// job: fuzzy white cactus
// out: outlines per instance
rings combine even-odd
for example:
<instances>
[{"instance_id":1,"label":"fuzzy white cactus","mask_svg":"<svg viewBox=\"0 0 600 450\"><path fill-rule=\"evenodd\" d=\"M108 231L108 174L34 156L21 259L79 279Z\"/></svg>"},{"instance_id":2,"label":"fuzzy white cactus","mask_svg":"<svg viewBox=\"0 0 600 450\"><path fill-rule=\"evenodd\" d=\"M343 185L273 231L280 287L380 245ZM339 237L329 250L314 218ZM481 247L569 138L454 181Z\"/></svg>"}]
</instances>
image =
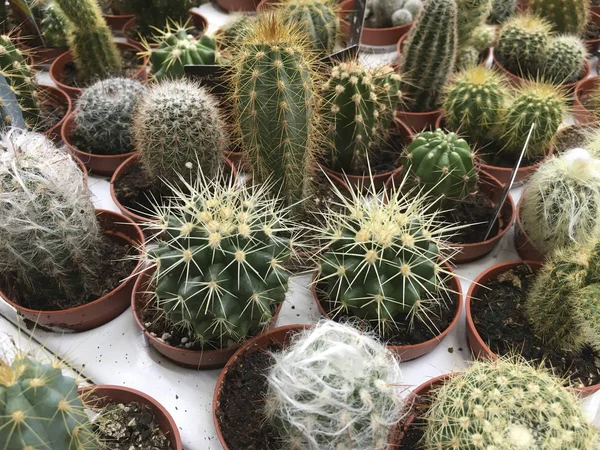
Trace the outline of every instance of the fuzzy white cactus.
<instances>
[{"instance_id":1,"label":"fuzzy white cactus","mask_svg":"<svg viewBox=\"0 0 600 450\"><path fill-rule=\"evenodd\" d=\"M330 321L322 321L314 327L296 334L286 349L274 355L275 363L268 374L267 415L280 432L285 448L313 450L376 450L386 448L390 432L393 426L401 420L403 414L402 395L402 373L397 359L384 345L353 327Z\"/></svg>"}]
</instances>

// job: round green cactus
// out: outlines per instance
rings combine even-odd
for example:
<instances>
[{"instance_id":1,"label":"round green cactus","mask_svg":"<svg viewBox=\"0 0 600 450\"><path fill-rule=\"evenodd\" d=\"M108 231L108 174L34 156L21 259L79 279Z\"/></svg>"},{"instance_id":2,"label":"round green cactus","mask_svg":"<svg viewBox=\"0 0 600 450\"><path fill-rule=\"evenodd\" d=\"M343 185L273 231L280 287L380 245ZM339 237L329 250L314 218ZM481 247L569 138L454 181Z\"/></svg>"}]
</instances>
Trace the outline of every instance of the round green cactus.
<instances>
[{"instance_id":1,"label":"round green cactus","mask_svg":"<svg viewBox=\"0 0 600 450\"><path fill-rule=\"evenodd\" d=\"M469 44L480 52L486 51L491 47L495 46L497 39L497 35L498 33L496 27L484 24L479 26L473 30Z\"/></svg>"},{"instance_id":2,"label":"round green cactus","mask_svg":"<svg viewBox=\"0 0 600 450\"><path fill-rule=\"evenodd\" d=\"M582 35L588 22L589 10L589 0L529 0L529 8L532 13L547 20L556 32L565 34Z\"/></svg>"},{"instance_id":3,"label":"round green cactus","mask_svg":"<svg viewBox=\"0 0 600 450\"><path fill-rule=\"evenodd\" d=\"M64 375L60 363L44 364L19 353L10 366L0 359L0 415L2 422L0 429L0 440L3 450L49 449L56 450L100 450L104 447L95 434L74 380Z\"/></svg>"},{"instance_id":4,"label":"round green cactus","mask_svg":"<svg viewBox=\"0 0 600 450\"><path fill-rule=\"evenodd\" d=\"M443 384L431 393L432 403L425 415L426 429L422 442L423 450L457 449L464 450L497 449L501 450L532 449L540 450L593 449L598 436L587 420L576 397L561 385L560 381L541 369L537 369L520 360L499 359L491 362L475 362L464 372L446 379Z\"/></svg>"},{"instance_id":5,"label":"round green cactus","mask_svg":"<svg viewBox=\"0 0 600 450\"><path fill-rule=\"evenodd\" d=\"M219 174L209 179L200 171L194 181L181 190L173 188L174 197L182 201L163 209L163 213L155 217L161 224L148 224L149 228L158 230L158 248L149 252L146 257L156 265L151 284L156 304L173 323L190 328L200 343L225 348L243 340L250 334L259 332L272 318L276 307L284 301L288 285L288 275L283 266L290 257L290 240L296 233L297 226L288 219L289 210L281 207L277 199L272 199L268 194L271 186L265 185L258 187L246 183L236 186L234 178L226 179Z\"/></svg>"},{"instance_id":6,"label":"round green cactus","mask_svg":"<svg viewBox=\"0 0 600 450\"><path fill-rule=\"evenodd\" d=\"M219 48L226 49L242 42L243 37L248 30L250 24L254 19L255 17L244 14L233 15L233 18L219 28L215 35Z\"/></svg>"},{"instance_id":7,"label":"round green cactus","mask_svg":"<svg viewBox=\"0 0 600 450\"><path fill-rule=\"evenodd\" d=\"M461 71L455 75L453 80L446 87L443 106L446 124L449 129L459 131L468 137L478 140L488 136L494 127L500 123L504 105L509 93L505 78L493 70L478 66Z\"/></svg>"},{"instance_id":8,"label":"round green cactus","mask_svg":"<svg viewBox=\"0 0 600 450\"><path fill-rule=\"evenodd\" d=\"M550 40L549 44L545 51L545 58L546 62L542 69L544 78L549 81L559 84L564 83L573 83L580 79L585 66L588 53L584 42L579 38L575 36L559 36Z\"/></svg>"}]
</instances>

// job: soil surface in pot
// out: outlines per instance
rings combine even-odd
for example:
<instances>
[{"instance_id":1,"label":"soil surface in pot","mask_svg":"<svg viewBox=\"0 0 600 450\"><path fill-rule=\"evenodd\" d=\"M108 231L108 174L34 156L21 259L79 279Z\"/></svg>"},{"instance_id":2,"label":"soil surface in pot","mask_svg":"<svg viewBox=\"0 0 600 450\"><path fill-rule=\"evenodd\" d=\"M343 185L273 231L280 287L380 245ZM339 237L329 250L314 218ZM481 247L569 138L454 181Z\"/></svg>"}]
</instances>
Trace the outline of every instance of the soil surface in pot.
<instances>
[{"instance_id":1,"label":"soil surface in pot","mask_svg":"<svg viewBox=\"0 0 600 450\"><path fill-rule=\"evenodd\" d=\"M154 450L172 450L169 440L160 430L153 411L149 406L134 402L130 403L110 403L99 411L100 416L95 427L100 438L108 443L108 447L112 450L129 450L133 449Z\"/></svg>"},{"instance_id":2,"label":"soil surface in pot","mask_svg":"<svg viewBox=\"0 0 600 450\"><path fill-rule=\"evenodd\" d=\"M47 289L42 293L17 284L15 276L10 274L4 277L0 277L0 289L16 303L24 307L35 310L51 311L66 310L87 304L98 299L118 287L120 283L132 273L138 262L130 257L135 254L135 248L130 245L126 245L121 241L112 240L104 234L98 249L99 255L96 259L97 265L95 269L95 275L98 281L98 287L95 292L86 292L74 298L67 299L62 296L54 297L47 297Z\"/></svg>"},{"instance_id":3,"label":"soil surface in pot","mask_svg":"<svg viewBox=\"0 0 600 450\"><path fill-rule=\"evenodd\" d=\"M401 446L402 450L423 450L424 447L420 443L425 433L425 429L427 425L426 420L423 418L429 407L431 398L428 394L418 400L418 403L414 405L411 412L416 415L413 421L405 432L401 442Z\"/></svg>"},{"instance_id":4,"label":"soil surface in pot","mask_svg":"<svg viewBox=\"0 0 600 450\"><path fill-rule=\"evenodd\" d=\"M479 292L480 299L474 299L471 303L472 317L477 330L482 338L494 353L501 355L517 352L531 362L542 363L559 377L568 379L576 387L589 386L600 383L600 354L589 347L576 356L563 354L545 345L542 340L536 337L531 326L524 315L524 302L530 286L536 277L527 265L521 265L500 275L497 280L486 284Z\"/></svg>"},{"instance_id":5,"label":"soil surface in pot","mask_svg":"<svg viewBox=\"0 0 600 450\"><path fill-rule=\"evenodd\" d=\"M149 174L143 167L141 163L137 162L124 169L120 177L114 182L114 191L117 198L120 203L129 210L143 217L150 219L155 209L156 205L164 205L168 203L168 198L174 195L172 191L165 185L152 179Z\"/></svg>"},{"instance_id":6,"label":"soil surface in pot","mask_svg":"<svg viewBox=\"0 0 600 450\"><path fill-rule=\"evenodd\" d=\"M383 341L390 346L402 346L419 344L434 338L447 329L450 324L456 315L459 300L456 295L451 295L448 293L444 293L444 301L437 307L431 306L431 320L433 323L414 320L411 327L411 318L407 315L400 315L395 318L397 326L382 336L378 330L374 330L371 324L367 321L361 321L356 323L357 326L367 332L374 332ZM326 285L322 281L316 285L317 296L325 311L329 313L336 308L335 304L329 300L325 292ZM339 314L330 319L343 323L349 320L356 322L356 317Z\"/></svg>"},{"instance_id":7,"label":"soil surface in pot","mask_svg":"<svg viewBox=\"0 0 600 450\"><path fill-rule=\"evenodd\" d=\"M263 450L283 450L283 446L274 427L270 425L264 414L264 408L268 387L266 376L274 361L268 352L276 352L282 349L281 345L273 344L264 351L256 351L241 357L230 368L224 380L220 404L217 414L223 436L230 450L246 450L250 449Z\"/></svg>"},{"instance_id":8,"label":"soil surface in pot","mask_svg":"<svg viewBox=\"0 0 600 450\"><path fill-rule=\"evenodd\" d=\"M585 30L583 34L583 40L587 41L591 41L600 39L600 27L592 20L590 20L587 24ZM596 55L591 55L594 56Z\"/></svg>"},{"instance_id":9,"label":"soil surface in pot","mask_svg":"<svg viewBox=\"0 0 600 450\"><path fill-rule=\"evenodd\" d=\"M89 80L81 79L79 72L74 61L70 61L65 64L61 82L65 85L75 88L84 89L98 80ZM119 49L123 60L123 69L119 75L128 78L133 78L140 69L140 65L141 61L135 50L128 50Z\"/></svg>"},{"instance_id":10,"label":"soil surface in pot","mask_svg":"<svg viewBox=\"0 0 600 450\"><path fill-rule=\"evenodd\" d=\"M63 119L67 112L67 107L63 106L51 101L42 101L39 104L40 109L38 122L36 126L36 131L43 133L49 130L56 125Z\"/></svg>"},{"instance_id":11,"label":"soil surface in pot","mask_svg":"<svg viewBox=\"0 0 600 450\"><path fill-rule=\"evenodd\" d=\"M581 147L584 145L587 140L587 135L593 130L597 129L597 125L592 124L588 125L579 125L565 128L565 132L559 132L555 137L553 143L553 149L554 153L561 153L568 150Z\"/></svg>"}]
</instances>

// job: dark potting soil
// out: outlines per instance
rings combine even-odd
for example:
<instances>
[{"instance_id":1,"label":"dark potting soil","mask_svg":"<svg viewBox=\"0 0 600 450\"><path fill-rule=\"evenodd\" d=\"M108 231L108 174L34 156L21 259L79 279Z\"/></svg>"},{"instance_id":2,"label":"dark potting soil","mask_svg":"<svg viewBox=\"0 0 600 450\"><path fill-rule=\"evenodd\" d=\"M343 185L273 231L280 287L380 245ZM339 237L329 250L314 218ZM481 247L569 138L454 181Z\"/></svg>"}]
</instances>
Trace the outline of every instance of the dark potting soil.
<instances>
[{"instance_id":1,"label":"dark potting soil","mask_svg":"<svg viewBox=\"0 0 600 450\"><path fill-rule=\"evenodd\" d=\"M373 329L372 325L366 320L356 324L360 328L366 331L373 331L383 341L390 346L399 346L412 345L422 343L434 338L447 329L457 313L458 301L457 295L453 295L443 292L444 299L436 311L434 307L431 308L431 317L433 324L426 322L415 320L410 328L411 322L408 315L399 315L395 317L396 324L396 328L389 330L389 332L382 336L378 331ZM326 286L322 282L317 284L316 289L318 299L324 309L328 314L335 309L336 305L329 300L325 291ZM333 321L345 323L349 320L356 322L356 318L339 314L335 317L329 316Z\"/></svg>"},{"instance_id":2,"label":"dark potting soil","mask_svg":"<svg viewBox=\"0 0 600 450\"><path fill-rule=\"evenodd\" d=\"M283 446L278 437L276 432L265 417L264 410L265 400L268 389L266 375L274 360L267 351L257 351L240 357L230 369L224 379L221 398L217 415L223 436L230 450L283 450ZM271 352L278 352L282 347L278 345L270 345L267 350Z\"/></svg>"},{"instance_id":3,"label":"dark potting soil","mask_svg":"<svg viewBox=\"0 0 600 450\"><path fill-rule=\"evenodd\" d=\"M114 192L119 202L129 210L145 218L151 218L157 204L162 205L167 203L169 198L173 196L172 191L163 183L154 181L140 163L134 163L124 170L121 176L114 182Z\"/></svg>"},{"instance_id":4,"label":"dark potting soil","mask_svg":"<svg viewBox=\"0 0 600 450\"><path fill-rule=\"evenodd\" d=\"M589 386L600 383L600 353L589 347L576 356L563 354L545 345L542 340L536 337L523 312L523 304L530 286L535 276L528 266L521 265L499 276L497 280L487 284L480 290L480 299L472 301L471 308L474 323L480 335L494 353L502 355L518 353L531 362L542 363L559 377L568 379L576 387Z\"/></svg>"},{"instance_id":5,"label":"dark potting soil","mask_svg":"<svg viewBox=\"0 0 600 450\"><path fill-rule=\"evenodd\" d=\"M63 119L67 112L67 108L61 105L59 105L53 102L46 101L42 101L38 104L40 105L39 117L38 122L36 126L36 131L43 133L49 130L56 125Z\"/></svg>"},{"instance_id":6,"label":"dark potting soil","mask_svg":"<svg viewBox=\"0 0 600 450\"><path fill-rule=\"evenodd\" d=\"M482 242L485 240L487 230L495 212L494 204L485 192L478 190L460 201L456 201L449 204L444 204L445 211L439 218L446 223L459 226L470 225L466 228L458 230L448 239L451 243L460 244L468 244ZM495 224L488 237L494 237L499 231L499 220L497 218ZM509 219L507 216L502 218L507 223Z\"/></svg>"},{"instance_id":7,"label":"dark potting soil","mask_svg":"<svg viewBox=\"0 0 600 450\"><path fill-rule=\"evenodd\" d=\"M84 80L80 78L78 70L74 61L71 61L65 64L63 75L61 82L66 85L71 87L84 89L85 88L97 80ZM133 78L140 69L140 59L136 51L128 50L123 50L119 49L123 60L123 69L119 75L128 78Z\"/></svg>"},{"instance_id":8,"label":"dark potting soil","mask_svg":"<svg viewBox=\"0 0 600 450\"><path fill-rule=\"evenodd\" d=\"M587 140L587 136L591 131L596 129L598 127L593 124L580 124L582 125L571 126L567 127L556 134L553 141L553 154L561 153L571 149L583 147Z\"/></svg>"},{"instance_id":9,"label":"dark potting soil","mask_svg":"<svg viewBox=\"0 0 600 450\"><path fill-rule=\"evenodd\" d=\"M592 20L590 20L587 24L585 30L583 34L583 40L585 41L589 41L596 40L600 39L600 27ZM591 55L594 56L596 55Z\"/></svg>"},{"instance_id":10,"label":"dark potting soil","mask_svg":"<svg viewBox=\"0 0 600 450\"><path fill-rule=\"evenodd\" d=\"M131 403L111 403L100 410L100 417L95 425L100 438L107 443L107 448L111 450L129 450L133 449L154 450L172 450L169 440L160 430L153 411L150 407L133 402Z\"/></svg>"}]
</instances>

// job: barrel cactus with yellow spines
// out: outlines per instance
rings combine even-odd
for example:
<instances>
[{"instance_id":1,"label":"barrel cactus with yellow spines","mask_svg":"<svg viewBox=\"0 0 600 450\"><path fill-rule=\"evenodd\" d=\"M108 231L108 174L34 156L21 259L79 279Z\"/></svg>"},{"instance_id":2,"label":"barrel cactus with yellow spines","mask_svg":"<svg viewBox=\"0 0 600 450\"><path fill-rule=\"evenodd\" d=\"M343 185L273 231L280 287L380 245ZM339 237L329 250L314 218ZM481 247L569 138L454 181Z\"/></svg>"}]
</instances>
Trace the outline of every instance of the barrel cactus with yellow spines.
<instances>
[{"instance_id":1,"label":"barrel cactus with yellow spines","mask_svg":"<svg viewBox=\"0 0 600 450\"><path fill-rule=\"evenodd\" d=\"M589 0L530 0L529 7L531 13L536 15L545 19L551 24L554 31L565 34L582 35L587 24L590 10L589 5Z\"/></svg>"},{"instance_id":2,"label":"barrel cactus with yellow spines","mask_svg":"<svg viewBox=\"0 0 600 450\"><path fill-rule=\"evenodd\" d=\"M545 63L543 66L541 75L543 75L544 79L555 84L574 83L580 79L585 67L588 54L585 43L579 37L566 35L567 36L558 36L550 40L544 54Z\"/></svg>"}]
</instances>

